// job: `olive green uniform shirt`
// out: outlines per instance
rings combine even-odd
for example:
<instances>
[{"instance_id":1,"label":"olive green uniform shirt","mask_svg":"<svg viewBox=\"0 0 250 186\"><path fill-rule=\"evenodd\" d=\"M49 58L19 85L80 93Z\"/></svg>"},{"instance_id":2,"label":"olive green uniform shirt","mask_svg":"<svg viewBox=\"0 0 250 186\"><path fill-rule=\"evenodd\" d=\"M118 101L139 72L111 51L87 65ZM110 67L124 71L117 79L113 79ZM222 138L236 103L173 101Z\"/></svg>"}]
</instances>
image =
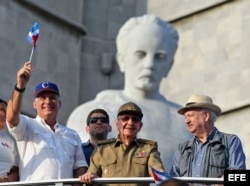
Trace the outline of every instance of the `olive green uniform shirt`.
<instances>
[{"instance_id":1,"label":"olive green uniform shirt","mask_svg":"<svg viewBox=\"0 0 250 186\"><path fill-rule=\"evenodd\" d=\"M136 139L132 141L130 145L126 147L122 142L119 137L101 141L98 143L97 147L93 153L90 160L90 165L88 171L96 174L100 177L148 177L152 176L151 166L159 170L164 170L163 164L160 158L160 154L158 151L158 147L157 142L149 140L141 139ZM138 183L136 184L106 184L111 186L120 185L138 186L141 185L150 185L146 183Z\"/></svg>"}]
</instances>

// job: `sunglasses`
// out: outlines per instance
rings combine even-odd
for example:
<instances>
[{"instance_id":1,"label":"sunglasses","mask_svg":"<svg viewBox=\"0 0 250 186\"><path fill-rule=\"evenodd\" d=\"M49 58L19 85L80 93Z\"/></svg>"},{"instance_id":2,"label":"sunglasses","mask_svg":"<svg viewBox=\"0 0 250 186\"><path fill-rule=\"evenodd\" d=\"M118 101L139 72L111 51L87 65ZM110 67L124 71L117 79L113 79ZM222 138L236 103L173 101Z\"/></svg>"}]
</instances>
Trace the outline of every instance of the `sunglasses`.
<instances>
[{"instance_id":1,"label":"sunglasses","mask_svg":"<svg viewBox=\"0 0 250 186\"><path fill-rule=\"evenodd\" d=\"M98 120L102 123L108 123L109 121L110 120L106 117L91 117L93 118L89 118L89 122L87 123L94 124L98 122Z\"/></svg>"},{"instance_id":2,"label":"sunglasses","mask_svg":"<svg viewBox=\"0 0 250 186\"><path fill-rule=\"evenodd\" d=\"M133 122L137 123L141 121L141 118L137 116L120 116L118 119L122 120L122 122L126 122L130 120L131 118L132 122Z\"/></svg>"}]
</instances>

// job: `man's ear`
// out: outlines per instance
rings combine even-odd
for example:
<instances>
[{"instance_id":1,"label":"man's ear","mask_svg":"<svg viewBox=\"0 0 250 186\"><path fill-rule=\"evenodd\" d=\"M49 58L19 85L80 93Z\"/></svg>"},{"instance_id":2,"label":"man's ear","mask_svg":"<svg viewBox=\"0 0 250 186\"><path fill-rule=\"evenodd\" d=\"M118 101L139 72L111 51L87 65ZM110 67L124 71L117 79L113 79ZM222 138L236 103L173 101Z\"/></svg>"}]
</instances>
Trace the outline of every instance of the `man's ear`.
<instances>
[{"instance_id":1,"label":"man's ear","mask_svg":"<svg viewBox=\"0 0 250 186\"><path fill-rule=\"evenodd\" d=\"M112 127L113 126L109 125L109 129L108 132L111 132L112 131Z\"/></svg>"},{"instance_id":2,"label":"man's ear","mask_svg":"<svg viewBox=\"0 0 250 186\"><path fill-rule=\"evenodd\" d=\"M87 124L85 129L88 134L89 132L89 126Z\"/></svg>"},{"instance_id":3,"label":"man's ear","mask_svg":"<svg viewBox=\"0 0 250 186\"><path fill-rule=\"evenodd\" d=\"M210 117L211 117L211 113L209 112L203 112L207 115L205 115L205 120L208 121L209 121Z\"/></svg>"},{"instance_id":4,"label":"man's ear","mask_svg":"<svg viewBox=\"0 0 250 186\"><path fill-rule=\"evenodd\" d=\"M33 108L36 109L36 101L35 103L36 100L34 98L33 103Z\"/></svg>"},{"instance_id":5,"label":"man's ear","mask_svg":"<svg viewBox=\"0 0 250 186\"><path fill-rule=\"evenodd\" d=\"M120 68L121 73L122 72L125 72L125 67L126 65L124 61L124 55L121 53L117 53L116 55L116 59L118 64Z\"/></svg>"},{"instance_id":6,"label":"man's ear","mask_svg":"<svg viewBox=\"0 0 250 186\"><path fill-rule=\"evenodd\" d=\"M63 107L62 106L62 102L63 101L59 100L59 108Z\"/></svg>"},{"instance_id":7,"label":"man's ear","mask_svg":"<svg viewBox=\"0 0 250 186\"><path fill-rule=\"evenodd\" d=\"M140 125L138 132L140 131L143 126L143 122L141 122Z\"/></svg>"},{"instance_id":8,"label":"man's ear","mask_svg":"<svg viewBox=\"0 0 250 186\"><path fill-rule=\"evenodd\" d=\"M119 130L118 125L118 119L116 119L114 124L117 130L118 128Z\"/></svg>"}]
</instances>

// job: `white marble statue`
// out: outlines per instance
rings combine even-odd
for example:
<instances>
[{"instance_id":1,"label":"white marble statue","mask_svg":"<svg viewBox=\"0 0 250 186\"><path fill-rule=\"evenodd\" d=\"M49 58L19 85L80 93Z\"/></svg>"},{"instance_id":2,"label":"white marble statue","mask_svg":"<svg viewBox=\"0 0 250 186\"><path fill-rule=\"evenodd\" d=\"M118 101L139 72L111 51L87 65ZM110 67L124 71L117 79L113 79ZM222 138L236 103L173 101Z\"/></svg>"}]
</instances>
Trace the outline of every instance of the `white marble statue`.
<instances>
[{"instance_id":1,"label":"white marble statue","mask_svg":"<svg viewBox=\"0 0 250 186\"><path fill-rule=\"evenodd\" d=\"M159 91L160 83L162 78L166 77L173 63L178 43L178 34L172 25L153 15L143 15L145 16L130 18L121 28L116 39L117 47L117 61L121 71L125 76L125 86L123 90L104 90L97 94L96 98L77 107L71 114L67 122L68 127L76 129L79 133L83 141L88 140L88 135L85 131L85 126L87 114L92 110L96 108L102 108L108 111L111 119L110 124L114 123L118 109L123 104L130 101L137 103L142 108L143 114L143 128L138 137L150 139L157 141L166 170L169 170L172 160L172 155L178 144L190 137L185 125L184 119L177 114L178 105L166 99ZM116 137L118 130L114 130L108 137Z\"/></svg>"}]
</instances>

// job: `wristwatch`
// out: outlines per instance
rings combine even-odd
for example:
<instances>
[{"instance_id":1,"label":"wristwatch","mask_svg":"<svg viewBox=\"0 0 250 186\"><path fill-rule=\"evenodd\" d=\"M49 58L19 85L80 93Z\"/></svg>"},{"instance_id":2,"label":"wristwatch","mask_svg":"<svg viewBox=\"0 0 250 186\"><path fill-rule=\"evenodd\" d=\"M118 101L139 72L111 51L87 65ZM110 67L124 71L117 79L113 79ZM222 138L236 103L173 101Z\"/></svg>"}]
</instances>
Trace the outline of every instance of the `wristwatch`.
<instances>
[{"instance_id":1,"label":"wristwatch","mask_svg":"<svg viewBox=\"0 0 250 186\"><path fill-rule=\"evenodd\" d=\"M23 93L25 90L25 88L21 88L21 89L17 87L17 84L15 84L14 89L18 92Z\"/></svg>"}]
</instances>

